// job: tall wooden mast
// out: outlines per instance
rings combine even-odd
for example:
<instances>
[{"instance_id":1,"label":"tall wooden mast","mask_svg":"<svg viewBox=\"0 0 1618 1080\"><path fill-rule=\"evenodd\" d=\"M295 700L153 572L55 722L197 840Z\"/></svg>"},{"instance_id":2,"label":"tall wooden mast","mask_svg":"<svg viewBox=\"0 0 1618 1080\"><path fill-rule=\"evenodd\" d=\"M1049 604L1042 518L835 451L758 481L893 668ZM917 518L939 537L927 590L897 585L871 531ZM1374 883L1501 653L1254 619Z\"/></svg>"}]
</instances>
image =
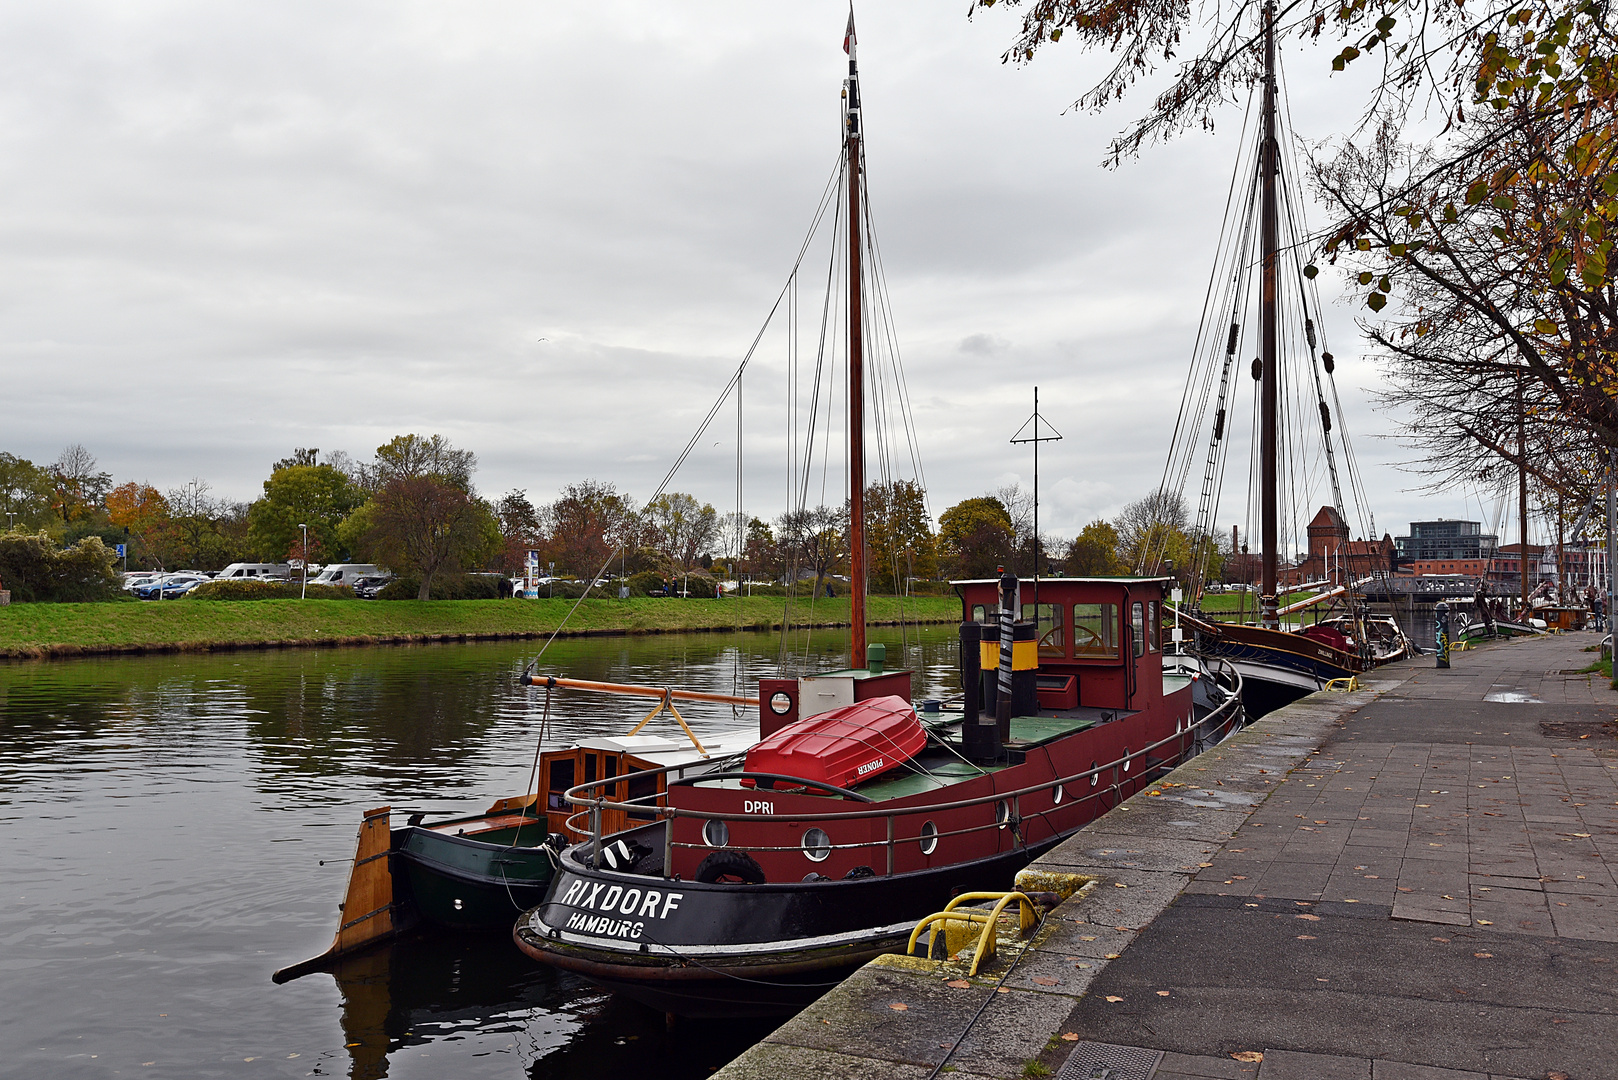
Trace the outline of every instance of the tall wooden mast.
<instances>
[{"instance_id":1,"label":"tall wooden mast","mask_svg":"<svg viewBox=\"0 0 1618 1080\"><path fill-rule=\"evenodd\" d=\"M1267 628L1280 629L1277 607L1278 577L1278 382L1278 310L1277 281L1278 246L1276 96L1273 0L1264 6L1265 73L1260 160L1262 196L1261 215L1262 270L1261 275L1261 464L1262 624Z\"/></svg>"},{"instance_id":2,"label":"tall wooden mast","mask_svg":"<svg viewBox=\"0 0 1618 1080\"><path fill-rule=\"evenodd\" d=\"M867 578L864 518L864 475L862 297L861 251L862 243L860 193L862 171L860 113L854 22L851 9L845 39L845 49L849 55L845 113L848 190L849 322L849 432L851 628L850 668L863 668L866 663L866 590Z\"/></svg>"}]
</instances>

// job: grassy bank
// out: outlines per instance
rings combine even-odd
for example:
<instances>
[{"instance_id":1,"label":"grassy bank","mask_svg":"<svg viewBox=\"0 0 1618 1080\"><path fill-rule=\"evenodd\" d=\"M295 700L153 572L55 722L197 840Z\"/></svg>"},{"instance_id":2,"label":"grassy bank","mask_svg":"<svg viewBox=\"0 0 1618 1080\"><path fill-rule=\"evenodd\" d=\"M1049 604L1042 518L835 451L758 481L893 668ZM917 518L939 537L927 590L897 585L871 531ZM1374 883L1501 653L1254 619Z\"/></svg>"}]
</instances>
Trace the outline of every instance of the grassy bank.
<instances>
[{"instance_id":1,"label":"grassy bank","mask_svg":"<svg viewBox=\"0 0 1618 1080\"><path fill-rule=\"evenodd\" d=\"M267 647L377 644L450 639L472 640L547 636L556 630L575 602L558 599L462 601L269 600L244 602L186 600L141 603L15 604L0 608L0 658ZM656 633L777 628L782 624L786 602L782 598L736 597L720 600L636 599L586 599L562 631L567 635ZM952 623L960 618L960 601L953 596L914 598L871 597L868 603L868 619L875 623L907 621ZM842 597L815 602L794 600L791 613L794 625L836 626L849 622L849 601Z\"/></svg>"}]
</instances>

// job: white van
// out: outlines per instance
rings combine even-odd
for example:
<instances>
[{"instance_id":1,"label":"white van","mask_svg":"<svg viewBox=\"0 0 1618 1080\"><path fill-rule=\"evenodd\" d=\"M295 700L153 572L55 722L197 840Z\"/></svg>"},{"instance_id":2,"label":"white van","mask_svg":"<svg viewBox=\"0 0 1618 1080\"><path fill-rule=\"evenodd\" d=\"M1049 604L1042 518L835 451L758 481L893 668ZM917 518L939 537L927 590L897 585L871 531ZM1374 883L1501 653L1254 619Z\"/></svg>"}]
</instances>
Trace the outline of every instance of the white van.
<instances>
[{"instance_id":1,"label":"white van","mask_svg":"<svg viewBox=\"0 0 1618 1080\"><path fill-rule=\"evenodd\" d=\"M290 575L290 566L286 563L239 563L230 564L215 576L213 580L242 579L273 579L286 580Z\"/></svg>"},{"instance_id":2,"label":"white van","mask_svg":"<svg viewBox=\"0 0 1618 1080\"><path fill-rule=\"evenodd\" d=\"M351 586L357 578L365 576L380 576L384 572L374 564L326 564L316 576L310 577L308 583L314 585Z\"/></svg>"}]
</instances>

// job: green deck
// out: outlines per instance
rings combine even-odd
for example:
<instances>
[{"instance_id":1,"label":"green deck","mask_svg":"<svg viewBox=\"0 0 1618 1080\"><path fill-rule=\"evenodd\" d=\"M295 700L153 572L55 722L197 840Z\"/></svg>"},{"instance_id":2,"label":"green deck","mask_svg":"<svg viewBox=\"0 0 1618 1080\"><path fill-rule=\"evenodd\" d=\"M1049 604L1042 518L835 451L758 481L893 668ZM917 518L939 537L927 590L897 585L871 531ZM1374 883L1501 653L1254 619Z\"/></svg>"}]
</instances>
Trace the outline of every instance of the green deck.
<instances>
[{"instance_id":1,"label":"green deck","mask_svg":"<svg viewBox=\"0 0 1618 1080\"><path fill-rule=\"evenodd\" d=\"M912 761L912 766L927 770L923 772L900 769L892 770L885 776L859 786L859 792L877 802L901 798L948 786L984 772L994 772L1009 766L1004 764L977 766L941 751L931 751ZM1011 718L1012 748L1036 745L1067 734L1087 729L1095 724L1095 720L1057 717L1030 716ZM929 727L936 729L941 725L929 723Z\"/></svg>"}]
</instances>

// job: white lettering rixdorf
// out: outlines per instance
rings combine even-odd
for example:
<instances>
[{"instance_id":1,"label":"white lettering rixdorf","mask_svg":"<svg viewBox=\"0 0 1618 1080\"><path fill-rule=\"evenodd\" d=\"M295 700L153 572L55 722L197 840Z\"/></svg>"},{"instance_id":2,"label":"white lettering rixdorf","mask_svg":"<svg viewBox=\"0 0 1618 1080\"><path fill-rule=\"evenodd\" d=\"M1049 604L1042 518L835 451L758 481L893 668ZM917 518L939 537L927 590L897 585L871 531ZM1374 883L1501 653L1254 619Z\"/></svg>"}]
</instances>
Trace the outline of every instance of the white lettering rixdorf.
<instances>
[{"instance_id":1,"label":"white lettering rixdorf","mask_svg":"<svg viewBox=\"0 0 1618 1080\"><path fill-rule=\"evenodd\" d=\"M653 889L642 890L614 885L609 888L603 883L592 884L583 880L574 880L560 897L560 904L642 918L666 919L670 913L678 909L683 893L670 892L666 893ZM574 918L569 920L568 929L576 928L573 920L581 916L576 912ZM639 937L638 929L633 936Z\"/></svg>"}]
</instances>

